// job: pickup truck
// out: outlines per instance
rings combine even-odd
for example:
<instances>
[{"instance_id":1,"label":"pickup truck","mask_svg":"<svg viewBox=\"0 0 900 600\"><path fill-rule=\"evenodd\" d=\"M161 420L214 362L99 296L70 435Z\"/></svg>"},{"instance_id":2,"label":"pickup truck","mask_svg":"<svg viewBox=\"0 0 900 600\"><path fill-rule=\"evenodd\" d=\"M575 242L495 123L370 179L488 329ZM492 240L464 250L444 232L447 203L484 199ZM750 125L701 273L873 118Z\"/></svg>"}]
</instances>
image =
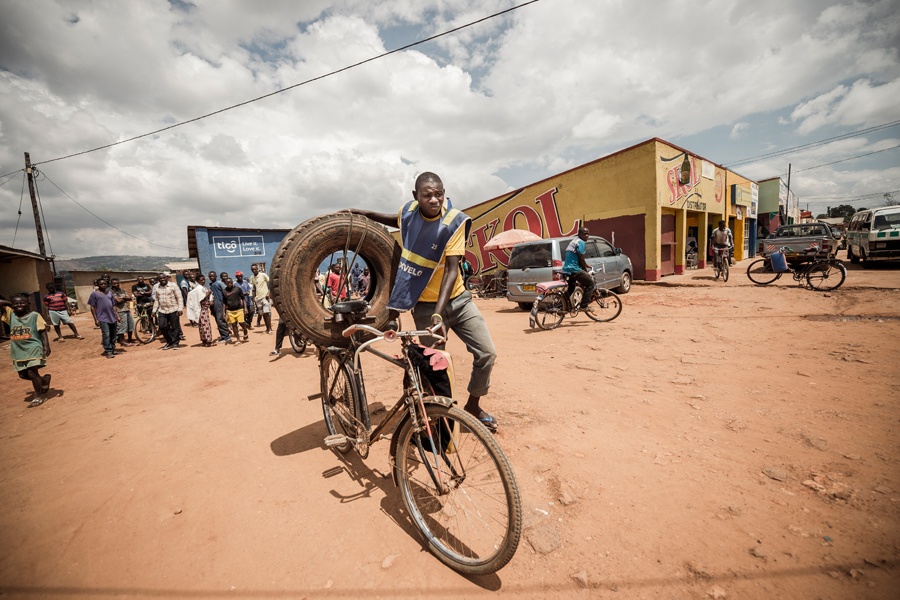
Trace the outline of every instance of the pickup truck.
<instances>
[{"instance_id":1,"label":"pickup truck","mask_svg":"<svg viewBox=\"0 0 900 600\"><path fill-rule=\"evenodd\" d=\"M785 248L785 258L792 263L803 262L810 259L814 255L804 251L815 243L819 248L818 256L824 256L834 251L834 246L840 243L839 236L836 238L830 226L823 222L814 222L781 226L775 233L769 235L762 243L762 255L768 255Z\"/></svg>"}]
</instances>

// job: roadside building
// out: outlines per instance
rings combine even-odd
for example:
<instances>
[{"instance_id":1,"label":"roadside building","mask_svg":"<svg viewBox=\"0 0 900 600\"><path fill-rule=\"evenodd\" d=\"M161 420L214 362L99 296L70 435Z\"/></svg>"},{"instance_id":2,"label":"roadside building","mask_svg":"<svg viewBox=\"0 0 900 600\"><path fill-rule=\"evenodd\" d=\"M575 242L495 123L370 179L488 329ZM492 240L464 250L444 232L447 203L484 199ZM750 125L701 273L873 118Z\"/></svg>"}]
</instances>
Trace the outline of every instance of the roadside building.
<instances>
[{"instance_id":1,"label":"roadside building","mask_svg":"<svg viewBox=\"0 0 900 600\"><path fill-rule=\"evenodd\" d=\"M632 259L635 279L658 280L663 276L684 273L687 239L696 239L700 252L698 268L706 267L709 233L724 218L735 233L736 257L739 261L755 254L757 203L758 188L755 183L724 167L661 139L654 138L644 142L465 209L473 219L472 233L468 241L467 258L479 272L487 273L508 266L508 253L502 250L486 251L482 248L494 235L509 229L526 229L545 238L575 235L581 223L590 228L592 234L603 236Z\"/></svg>"},{"instance_id":2,"label":"roadside building","mask_svg":"<svg viewBox=\"0 0 900 600\"><path fill-rule=\"evenodd\" d=\"M0 295L7 299L18 293L24 293L28 295L34 308L39 311L43 308L41 299L46 290L46 283L54 281L49 257L27 251L0 245Z\"/></svg>"},{"instance_id":3,"label":"roadside building","mask_svg":"<svg viewBox=\"0 0 900 600\"><path fill-rule=\"evenodd\" d=\"M109 271L87 270L79 270L75 271L69 271L72 277L78 309L82 311L88 310L87 300L95 289L94 282L104 274L108 274L111 279L118 279L122 288L130 292L132 285L136 283L138 276L142 276L148 281L157 279L158 271Z\"/></svg>"},{"instance_id":4,"label":"roadside building","mask_svg":"<svg viewBox=\"0 0 900 600\"><path fill-rule=\"evenodd\" d=\"M799 199L793 192L788 190L787 184L779 177L759 181L759 206L758 227L761 233L766 235L777 230L781 225L792 224L799 221Z\"/></svg>"},{"instance_id":5,"label":"roadside building","mask_svg":"<svg viewBox=\"0 0 900 600\"><path fill-rule=\"evenodd\" d=\"M200 271L205 274L212 270L219 274L224 271L233 275L237 270L249 275L252 264L260 265L261 272L268 272L272 258L278 246L290 230L286 229L251 229L227 227L188 226L187 231L189 257L198 261Z\"/></svg>"}]
</instances>

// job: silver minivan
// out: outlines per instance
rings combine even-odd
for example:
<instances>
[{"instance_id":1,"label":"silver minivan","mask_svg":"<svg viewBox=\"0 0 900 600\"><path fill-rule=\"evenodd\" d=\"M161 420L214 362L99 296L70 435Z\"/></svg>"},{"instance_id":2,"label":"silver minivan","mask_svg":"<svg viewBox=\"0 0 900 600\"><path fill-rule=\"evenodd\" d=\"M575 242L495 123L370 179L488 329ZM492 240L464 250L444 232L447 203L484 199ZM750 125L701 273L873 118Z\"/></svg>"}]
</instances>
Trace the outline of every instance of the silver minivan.
<instances>
[{"instance_id":1,"label":"silver minivan","mask_svg":"<svg viewBox=\"0 0 900 600\"><path fill-rule=\"evenodd\" d=\"M889 206L879 208L862 210L853 215L847 227L847 257L854 264L864 260L864 266L871 264L871 260L877 258L900 259L900 206Z\"/></svg>"},{"instance_id":2,"label":"silver minivan","mask_svg":"<svg viewBox=\"0 0 900 600\"><path fill-rule=\"evenodd\" d=\"M522 310L530 310L536 295L535 287L537 283L563 279L562 271L566 248L574 236L538 240L519 244L512 248L508 269L507 299L518 304ZM620 248L615 248L604 238L591 235L585 243L585 262L594 269L594 279L599 288L612 289L619 293L627 293L631 287L633 270L631 260L622 253Z\"/></svg>"}]
</instances>

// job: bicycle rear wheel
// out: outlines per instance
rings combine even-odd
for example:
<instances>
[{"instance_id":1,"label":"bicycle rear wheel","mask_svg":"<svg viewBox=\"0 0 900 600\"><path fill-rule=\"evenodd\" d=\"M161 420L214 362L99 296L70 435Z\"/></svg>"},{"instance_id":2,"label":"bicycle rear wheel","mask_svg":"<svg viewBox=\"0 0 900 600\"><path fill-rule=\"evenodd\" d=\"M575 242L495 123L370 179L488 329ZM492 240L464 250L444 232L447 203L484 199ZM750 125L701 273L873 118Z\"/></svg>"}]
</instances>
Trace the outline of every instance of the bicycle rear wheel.
<instances>
[{"instance_id":1,"label":"bicycle rear wheel","mask_svg":"<svg viewBox=\"0 0 900 600\"><path fill-rule=\"evenodd\" d=\"M773 270L771 262L767 257L753 262L748 266L747 271L748 278L754 283L758 285L767 285L777 280L782 274Z\"/></svg>"},{"instance_id":2,"label":"bicycle rear wheel","mask_svg":"<svg viewBox=\"0 0 900 600\"><path fill-rule=\"evenodd\" d=\"M430 404L424 406L431 437L425 429L417 433L411 421L407 419L398 433L398 442L395 460L395 473L405 505L414 523L424 536L430 551L442 562L453 569L464 574L479 575L494 573L508 563L517 549L522 529L521 500L516 480L508 459L490 432L473 416L461 409Z\"/></svg>"},{"instance_id":3,"label":"bicycle rear wheel","mask_svg":"<svg viewBox=\"0 0 900 600\"><path fill-rule=\"evenodd\" d=\"M842 263L836 262L821 261L815 263L808 268L806 272L806 280L809 288L818 291L830 291L836 289L842 285L846 277L846 269Z\"/></svg>"},{"instance_id":4,"label":"bicycle rear wheel","mask_svg":"<svg viewBox=\"0 0 900 600\"><path fill-rule=\"evenodd\" d=\"M563 320L566 312L564 299L560 293L552 292L539 301L535 299L535 303L537 310L534 319L539 328L546 330L555 329Z\"/></svg>"},{"instance_id":5,"label":"bicycle rear wheel","mask_svg":"<svg viewBox=\"0 0 900 600\"><path fill-rule=\"evenodd\" d=\"M593 311L585 310L585 314L594 321L603 322L608 322L613 320L618 317L622 310L622 303L620 297L614 292L610 290L600 289L595 291L593 300L590 306Z\"/></svg>"},{"instance_id":6,"label":"bicycle rear wheel","mask_svg":"<svg viewBox=\"0 0 900 600\"><path fill-rule=\"evenodd\" d=\"M365 420L360 418L359 411L359 402L360 394L354 377L347 364L342 365L339 357L330 353L325 353L321 360L320 371L320 380L323 410L326 426L330 435L342 434L353 439L358 437L360 424ZM349 441L334 448L342 453L346 453L353 447Z\"/></svg>"},{"instance_id":7,"label":"bicycle rear wheel","mask_svg":"<svg viewBox=\"0 0 900 600\"><path fill-rule=\"evenodd\" d=\"M156 336L156 325L152 316L145 312L139 314L135 321L135 327L134 334L136 339L142 344L150 343Z\"/></svg>"}]
</instances>

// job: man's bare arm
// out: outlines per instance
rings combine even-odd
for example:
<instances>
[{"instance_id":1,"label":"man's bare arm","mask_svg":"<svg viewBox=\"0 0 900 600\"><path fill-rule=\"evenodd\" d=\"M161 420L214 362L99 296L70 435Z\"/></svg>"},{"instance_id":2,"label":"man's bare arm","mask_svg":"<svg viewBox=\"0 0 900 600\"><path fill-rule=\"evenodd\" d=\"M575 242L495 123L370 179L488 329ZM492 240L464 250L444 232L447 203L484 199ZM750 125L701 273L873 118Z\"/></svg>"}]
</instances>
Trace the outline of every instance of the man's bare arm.
<instances>
[{"instance_id":1,"label":"man's bare arm","mask_svg":"<svg viewBox=\"0 0 900 600\"><path fill-rule=\"evenodd\" d=\"M381 224L392 227L399 228L399 218L398 214L390 214L358 209L347 209L346 212L361 215Z\"/></svg>"}]
</instances>

